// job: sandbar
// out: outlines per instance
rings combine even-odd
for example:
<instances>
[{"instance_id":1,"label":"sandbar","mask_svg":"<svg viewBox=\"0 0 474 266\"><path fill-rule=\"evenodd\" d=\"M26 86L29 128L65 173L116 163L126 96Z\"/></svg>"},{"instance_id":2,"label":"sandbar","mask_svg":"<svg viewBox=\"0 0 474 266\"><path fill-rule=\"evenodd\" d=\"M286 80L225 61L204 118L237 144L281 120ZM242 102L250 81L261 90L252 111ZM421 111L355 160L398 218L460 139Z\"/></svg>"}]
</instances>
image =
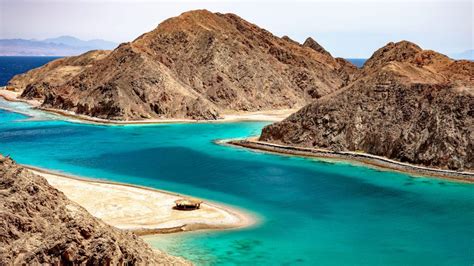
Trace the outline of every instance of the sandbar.
<instances>
[{"instance_id":1,"label":"sandbar","mask_svg":"<svg viewBox=\"0 0 474 266\"><path fill-rule=\"evenodd\" d=\"M132 231L140 235L183 232L207 229L232 229L252 226L258 222L255 216L237 208L205 200L199 210L183 211L174 209L174 201L187 196L182 195L171 192L145 187L99 180L87 179L80 177L52 172L44 169L28 166L24 166L31 171L43 177L54 187L62 192L71 200L79 204L94 216L115 227Z\"/></svg>"}]
</instances>

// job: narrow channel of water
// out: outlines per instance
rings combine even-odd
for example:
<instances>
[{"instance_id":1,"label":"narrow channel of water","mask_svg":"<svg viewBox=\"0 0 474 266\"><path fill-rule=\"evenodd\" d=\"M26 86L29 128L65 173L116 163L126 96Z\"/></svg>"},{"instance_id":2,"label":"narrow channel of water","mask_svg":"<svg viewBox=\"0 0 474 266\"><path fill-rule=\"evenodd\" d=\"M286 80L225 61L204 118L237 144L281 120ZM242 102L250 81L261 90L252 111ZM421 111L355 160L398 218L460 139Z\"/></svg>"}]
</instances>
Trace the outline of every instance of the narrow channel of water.
<instances>
[{"instance_id":1,"label":"narrow channel of water","mask_svg":"<svg viewBox=\"0 0 474 266\"><path fill-rule=\"evenodd\" d=\"M435 179L413 177L399 173L378 171L370 168L343 163L332 163L316 160L267 154L213 144L214 139L242 137L258 134L264 123L176 124L137 126L99 126L75 124L63 121L25 121L23 115L0 110L0 153L11 155L18 162L73 174L141 185L184 193L241 207L257 214L261 219L261 224L254 228L233 231L178 234L146 238L152 245L174 254L185 257L201 265L239 265L243 264L258 265L292 264L359 265L469 265L474 261L474 186Z\"/></svg>"}]
</instances>

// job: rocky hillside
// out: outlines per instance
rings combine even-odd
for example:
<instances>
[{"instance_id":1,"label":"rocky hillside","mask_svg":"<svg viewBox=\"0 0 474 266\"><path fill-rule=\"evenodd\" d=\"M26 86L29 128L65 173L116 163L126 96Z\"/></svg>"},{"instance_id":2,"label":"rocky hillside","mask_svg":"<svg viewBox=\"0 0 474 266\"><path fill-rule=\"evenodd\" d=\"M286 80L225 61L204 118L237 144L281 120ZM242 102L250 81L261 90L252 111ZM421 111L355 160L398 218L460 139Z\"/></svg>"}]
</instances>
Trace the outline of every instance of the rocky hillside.
<instances>
[{"instance_id":1,"label":"rocky hillside","mask_svg":"<svg viewBox=\"0 0 474 266\"><path fill-rule=\"evenodd\" d=\"M263 129L260 140L296 146L321 148L339 151L361 151L411 163L440 168L474 171L474 63L469 61L455 61L437 52L424 50L412 43L404 41L397 43L391 43L376 51L365 64L361 72L356 74L354 81L335 93L325 96L306 106L283 121L268 126Z\"/></svg>"},{"instance_id":2,"label":"rocky hillside","mask_svg":"<svg viewBox=\"0 0 474 266\"><path fill-rule=\"evenodd\" d=\"M136 120L156 118L218 119L224 112L255 111L301 107L313 100L339 89L347 83L353 70L347 61L334 58L311 38L302 45L288 38L279 38L233 14L212 13L204 9L184 13L161 23L156 29L141 36L132 42L122 44L111 53L103 52L89 61L90 53L74 59L87 58L88 64L79 66L66 59L50 63L56 67L47 66L14 78L8 87L23 92L22 98L42 98L44 107L68 110L95 117L117 120Z\"/></svg>"},{"instance_id":3,"label":"rocky hillside","mask_svg":"<svg viewBox=\"0 0 474 266\"><path fill-rule=\"evenodd\" d=\"M41 98L56 84L63 84L73 77L91 66L95 62L102 59L110 53L110 51L94 50L96 51L90 51L79 56L76 56L61 58L48 63L42 67L31 70L26 73L14 76L9 82L8 86L17 91L22 91L25 98Z\"/></svg>"},{"instance_id":4,"label":"rocky hillside","mask_svg":"<svg viewBox=\"0 0 474 266\"><path fill-rule=\"evenodd\" d=\"M146 243L135 235L110 226L93 217L82 207L66 198L63 193L50 186L44 178L40 177L17 165L11 160L0 155L0 265L7 265L137 265L187 265L185 261L151 249Z\"/></svg>"}]
</instances>

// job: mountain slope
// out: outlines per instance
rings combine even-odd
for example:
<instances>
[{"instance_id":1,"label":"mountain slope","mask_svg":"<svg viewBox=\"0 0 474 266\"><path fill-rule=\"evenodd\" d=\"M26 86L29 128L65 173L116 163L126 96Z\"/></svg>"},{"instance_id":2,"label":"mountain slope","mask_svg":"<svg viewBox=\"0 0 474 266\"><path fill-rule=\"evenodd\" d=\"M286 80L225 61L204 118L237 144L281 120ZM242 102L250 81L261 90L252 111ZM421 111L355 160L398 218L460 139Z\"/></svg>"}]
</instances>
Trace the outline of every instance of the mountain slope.
<instances>
[{"instance_id":1,"label":"mountain slope","mask_svg":"<svg viewBox=\"0 0 474 266\"><path fill-rule=\"evenodd\" d=\"M455 61L436 52L423 50L415 44L405 41L397 43L391 43L375 52L373 56L367 61L355 81L335 93L325 96L306 106L283 121L263 128L260 140L294 146L322 148L339 151L361 151L405 162L440 168L447 168L457 170L474 170L474 63L467 61Z\"/></svg>"},{"instance_id":2,"label":"mountain slope","mask_svg":"<svg viewBox=\"0 0 474 266\"><path fill-rule=\"evenodd\" d=\"M138 120L152 118L218 119L223 112L252 111L293 108L302 106L343 86L348 81L347 62L341 63L330 55L276 36L232 14L211 13L205 10L197 10L184 13L161 23L156 29L139 37L131 43L124 43L105 57L64 82L51 82L47 84L48 90L34 96L44 99L43 106L53 108L69 110L81 114L102 118L118 120ZM9 86L22 92L27 86L36 87L42 82L33 78L25 82L20 78L14 79Z\"/></svg>"},{"instance_id":3,"label":"mountain slope","mask_svg":"<svg viewBox=\"0 0 474 266\"><path fill-rule=\"evenodd\" d=\"M31 70L26 73L14 76L9 82L8 86L11 88L22 88L24 97L29 98L42 97L50 88L54 84L61 84L66 82L85 69L91 66L92 63L101 59L110 53L110 51L91 51L79 56L68 57L62 58L52 61L41 67Z\"/></svg>"},{"instance_id":4,"label":"mountain slope","mask_svg":"<svg viewBox=\"0 0 474 266\"><path fill-rule=\"evenodd\" d=\"M107 225L100 220L92 216L82 207L66 198L64 194L48 184L46 180L17 165L11 160L0 155L0 265L37 265L41 264L70 265L187 265L184 260L172 257L158 251L154 251L142 240L135 235Z\"/></svg>"}]
</instances>

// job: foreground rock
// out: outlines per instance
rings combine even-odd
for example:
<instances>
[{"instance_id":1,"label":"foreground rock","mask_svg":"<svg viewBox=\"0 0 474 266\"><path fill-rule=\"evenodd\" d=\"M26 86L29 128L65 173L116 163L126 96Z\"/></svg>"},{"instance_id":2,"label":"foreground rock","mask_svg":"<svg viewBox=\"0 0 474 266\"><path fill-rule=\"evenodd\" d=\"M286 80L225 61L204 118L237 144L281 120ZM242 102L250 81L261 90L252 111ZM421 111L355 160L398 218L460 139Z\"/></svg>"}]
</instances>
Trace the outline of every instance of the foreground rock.
<instances>
[{"instance_id":1,"label":"foreground rock","mask_svg":"<svg viewBox=\"0 0 474 266\"><path fill-rule=\"evenodd\" d=\"M16 77L7 85L11 89L23 92L22 98L41 98L43 107L67 110L94 117L115 120L172 119L218 119L223 112L242 111L255 111L298 108L345 85L350 74L346 72L348 62L335 59L312 39L302 45L288 38L279 38L233 14L213 13L198 9L164 21L154 30L142 35L132 42L122 44L112 52L93 52L69 59L60 59L41 68Z\"/></svg>"},{"instance_id":2,"label":"foreground rock","mask_svg":"<svg viewBox=\"0 0 474 266\"><path fill-rule=\"evenodd\" d=\"M474 63L469 61L454 61L443 55L432 51L423 50L415 44L404 41L397 43L391 43L375 52L350 84L333 94L323 97L308 105L281 122L265 127L262 132L260 140L269 142L294 146L320 148L338 151L360 151L401 161L433 167L472 171L474 166Z\"/></svg>"},{"instance_id":3,"label":"foreground rock","mask_svg":"<svg viewBox=\"0 0 474 266\"><path fill-rule=\"evenodd\" d=\"M0 156L0 265L20 264L91 265L118 265L131 264L154 265L177 265L188 264L183 260L153 250L142 240L132 233L126 232L110 226L95 218L79 205L66 198L63 193L50 186L45 179L30 172L17 165L11 160Z\"/></svg>"}]
</instances>

